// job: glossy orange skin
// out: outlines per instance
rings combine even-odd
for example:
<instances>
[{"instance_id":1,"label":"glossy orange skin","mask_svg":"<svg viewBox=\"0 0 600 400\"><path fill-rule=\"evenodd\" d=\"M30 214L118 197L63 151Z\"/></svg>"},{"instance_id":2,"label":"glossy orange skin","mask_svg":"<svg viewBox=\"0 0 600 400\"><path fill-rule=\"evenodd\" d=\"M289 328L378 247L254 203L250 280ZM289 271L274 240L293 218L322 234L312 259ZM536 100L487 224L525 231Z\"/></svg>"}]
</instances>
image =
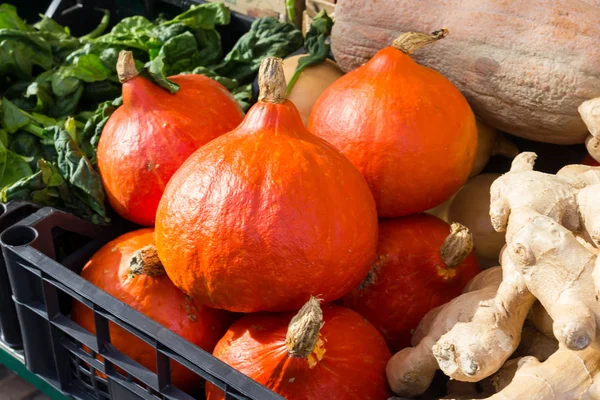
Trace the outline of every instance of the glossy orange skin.
<instances>
[{"instance_id":1,"label":"glossy orange skin","mask_svg":"<svg viewBox=\"0 0 600 400\"><path fill-rule=\"evenodd\" d=\"M221 84L201 75L181 75L168 78L181 86L179 91L174 95L139 76L124 83L122 87L123 103L111 116L102 133L98 146L97 158L98 166L110 205L122 217L144 226L153 226L158 203L168 181L181 164L197 149L216 137L233 129L242 121L244 114L235 100Z\"/></svg>"},{"instance_id":2,"label":"glossy orange skin","mask_svg":"<svg viewBox=\"0 0 600 400\"><path fill-rule=\"evenodd\" d=\"M599 164L591 155L587 154L582 161L583 166L584 165L593 166L600 166L600 162Z\"/></svg>"},{"instance_id":3,"label":"glossy orange skin","mask_svg":"<svg viewBox=\"0 0 600 400\"><path fill-rule=\"evenodd\" d=\"M381 50L367 63L341 77L324 91L313 107L308 126L310 131L330 142L352 161L364 175L375 197L380 217L397 217L424 211L443 203L466 182L475 159L477 144L477 131L474 115L465 98L454 85L439 73L416 63L407 55L391 46Z\"/></svg>"},{"instance_id":4,"label":"glossy orange skin","mask_svg":"<svg viewBox=\"0 0 600 400\"><path fill-rule=\"evenodd\" d=\"M413 330L417 327L423 317L432 309L447 302L460 294L468 282L481 271L474 252L455 268L455 275L444 265L439 253L440 249L450 231L448 224L442 220L427 214L419 214L396 219L381 220L379 227L378 257L370 275L370 284L364 283L344 297L343 304L353 309L365 317L382 333L393 352L409 346Z\"/></svg>"},{"instance_id":5,"label":"glossy orange skin","mask_svg":"<svg viewBox=\"0 0 600 400\"><path fill-rule=\"evenodd\" d=\"M210 352L233 320L233 315L222 310L216 310L201 305L189 298L172 284L166 274L154 277L139 275L134 278L128 278L130 260L134 252L148 245L154 244L154 229L146 228L122 235L100 249L84 267L81 276L118 299L196 345ZM156 353L152 347L115 324L109 322L110 337L113 346L151 371L156 371ZM201 378L181 365L172 361L171 366L172 382L181 389L191 391L200 388L203 382ZM73 301L72 319L81 326L95 334L95 324L91 310L79 302Z\"/></svg>"},{"instance_id":6,"label":"glossy orange skin","mask_svg":"<svg viewBox=\"0 0 600 400\"><path fill-rule=\"evenodd\" d=\"M292 357L288 354L285 342L288 325L295 313L277 314L256 314L243 317L234 323L216 346L213 355L244 374L289 400L321 400L325 399L346 400L387 400L390 396L384 369L391 354L381 334L360 315L344 307L329 304L323 306L324 325L321 329L317 349L308 358ZM206 400L224 400L223 392L208 382L206 388Z\"/></svg>"},{"instance_id":7,"label":"glossy orange skin","mask_svg":"<svg viewBox=\"0 0 600 400\"><path fill-rule=\"evenodd\" d=\"M235 130L214 140L194 153L173 176L166 189L157 211L156 236L158 253L171 280L183 291L206 305L238 312L277 311L298 310L312 295L319 296L326 302L340 298L360 282L366 275L375 256L377 237L377 219L375 203L364 179L356 168L335 148L307 131L294 105L286 101L279 104L260 102L251 108L242 124Z\"/></svg>"}]
</instances>

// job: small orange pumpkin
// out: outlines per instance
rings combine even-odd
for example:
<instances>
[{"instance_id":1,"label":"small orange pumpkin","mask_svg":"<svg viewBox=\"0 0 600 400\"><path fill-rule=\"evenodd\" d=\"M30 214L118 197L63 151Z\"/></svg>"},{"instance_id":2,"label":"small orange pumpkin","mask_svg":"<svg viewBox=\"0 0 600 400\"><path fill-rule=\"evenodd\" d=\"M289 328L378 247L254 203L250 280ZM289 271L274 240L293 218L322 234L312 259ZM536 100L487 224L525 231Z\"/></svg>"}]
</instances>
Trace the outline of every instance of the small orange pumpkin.
<instances>
[{"instance_id":1,"label":"small orange pumpkin","mask_svg":"<svg viewBox=\"0 0 600 400\"><path fill-rule=\"evenodd\" d=\"M473 241L470 232L463 226L456 224L449 225L444 221L428 214L419 214L400 218L380 221L380 226L377 259L367 277L360 285L343 298L343 304L361 314L383 333L392 351L397 351L411 344L412 333L422 319L431 309L446 303L460 294L468 282L481 271L473 250Z\"/></svg>"},{"instance_id":2,"label":"small orange pumpkin","mask_svg":"<svg viewBox=\"0 0 600 400\"><path fill-rule=\"evenodd\" d=\"M468 178L475 159L478 134L474 115L465 98L451 82L438 72L415 63L409 54L424 45L444 37L448 31L442 30L430 35L419 33L407 33L395 40L393 45L380 50L369 62L339 78L324 91L313 107L308 126L310 131L333 144L356 165L365 177L375 198L379 217L398 217L428 210L444 202L462 186Z\"/></svg>"},{"instance_id":3,"label":"small orange pumpkin","mask_svg":"<svg viewBox=\"0 0 600 400\"><path fill-rule=\"evenodd\" d=\"M294 317L292 313L280 314L258 314L248 315L235 322L216 346L213 354L229 365L289 400L321 400L325 399L346 400L386 400L390 395L385 374L385 368L391 354L381 334L363 318L352 310L332 304L325 305L321 309L316 298L311 298ZM224 400L223 391L208 383L206 387L206 400Z\"/></svg>"},{"instance_id":4,"label":"small orange pumpkin","mask_svg":"<svg viewBox=\"0 0 600 400\"><path fill-rule=\"evenodd\" d=\"M375 256L377 237L377 216L374 200L364 179L356 168L335 148L306 130L295 106L285 98L286 87L280 58L265 58L259 74L260 100L249 111L242 124L234 130L212 141L194 153L172 177L159 204L156 221L157 248L167 273L175 285L205 305L238 312L298 310L312 295L320 295L324 301L332 301L346 294L365 277Z\"/></svg>"},{"instance_id":5,"label":"small orange pumpkin","mask_svg":"<svg viewBox=\"0 0 600 400\"><path fill-rule=\"evenodd\" d=\"M173 285L164 271L158 258L154 244L154 229L146 228L122 235L101 248L82 269L81 276L103 290L206 351L211 351L233 319L232 314L202 306L187 296ZM111 343L117 349L150 370L156 372L156 354L151 346L109 321ZM182 390L193 391L201 387L202 381L197 375L181 365L171 361L171 381ZM80 302L73 301L72 320L92 333L96 333L93 312Z\"/></svg>"},{"instance_id":6,"label":"small orange pumpkin","mask_svg":"<svg viewBox=\"0 0 600 400\"><path fill-rule=\"evenodd\" d=\"M168 77L171 81L179 85L179 89L174 95L138 75L131 52L124 51L120 54L117 68L122 85L123 104L111 115L104 128L98 144L97 159L99 172L111 207L124 218L144 226L153 226L157 207L165 186L173 174L194 151L211 140L236 127L243 119L243 112L233 97L224 86L206 76L190 74Z\"/></svg>"}]
</instances>

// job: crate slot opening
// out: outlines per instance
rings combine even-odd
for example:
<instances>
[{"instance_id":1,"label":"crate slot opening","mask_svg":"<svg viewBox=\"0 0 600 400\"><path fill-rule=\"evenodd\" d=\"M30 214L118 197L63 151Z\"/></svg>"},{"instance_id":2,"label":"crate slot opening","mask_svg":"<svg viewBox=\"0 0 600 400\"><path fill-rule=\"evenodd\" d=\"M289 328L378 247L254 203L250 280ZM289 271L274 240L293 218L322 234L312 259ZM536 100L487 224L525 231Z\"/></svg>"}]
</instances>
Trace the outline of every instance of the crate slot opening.
<instances>
[{"instance_id":1,"label":"crate slot opening","mask_svg":"<svg viewBox=\"0 0 600 400\"><path fill-rule=\"evenodd\" d=\"M31 243L36 239L38 235L37 231L33 228L28 226L20 225L16 225L6 230L0 237L2 241L5 245L14 246L23 246L27 245Z\"/></svg>"}]
</instances>

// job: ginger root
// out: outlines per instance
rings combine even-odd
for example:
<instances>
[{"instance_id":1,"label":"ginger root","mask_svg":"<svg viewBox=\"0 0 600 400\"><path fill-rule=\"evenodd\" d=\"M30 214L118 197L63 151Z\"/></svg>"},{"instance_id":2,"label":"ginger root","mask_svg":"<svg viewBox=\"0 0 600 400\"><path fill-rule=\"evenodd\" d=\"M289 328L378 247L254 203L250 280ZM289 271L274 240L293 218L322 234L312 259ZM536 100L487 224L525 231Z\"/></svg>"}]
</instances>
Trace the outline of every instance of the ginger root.
<instances>
[{"instance_id":1,"label":"ginger root","mask_svg":"<svg viewBox=\"0 0 600 400\"><path fill-rule=\"evenodd\" d=\"M458 322L448 332L444 334L432 348L433 353L441 369L445 374L453 379L469 382L477 382L495 373L518 347L521 337L521 330L528 313L536 299L527 287L523 278L508 256L506 250L501 254L502 262L502 280L493 299L481 302L470 322Z\"/></svg>"},{"instance_id":2,"label":"ginger root","mask_svg":"<svg viewBox=\"0 0 600 400\"><path fill-rule=\"evenodd\" d=\"M600 306L596 299L596 292L593 278L592 278L596 255L579 242L573 233L553 219L528 208L512 209L507 235L507 253L534 296L539 300L553 320L553 335L567 348L573 350L583 350L596 340L600 331L597 327L597 322L600 318Z\"/></svg>"},{"instance_id":3,"label":"ginger root","mask_svg":"<svg viewBox=\"0 0 600 400\"><path fill-rule=\"evenodd\" d=\"M547 174L533 170L536 154L531 152L525 152L518 155L513 161L510 171L494 181L490 189L490 216L492 225L496 231L501 232L506 230L511 210L522 207L528 207L559 222L570 230L577 231L580 227L580 222L577 204L577 192L579 188L557 175Z\"/></svg>"},{"instance_id":4,"label":"ginger root","mask_svg":"<svg viewBox=\"0 0 600 400\"><path fill-rule=\"evenodd\" d=\"M600 98L595 98L584 102L579 106L578 110L590 133L590 134L586 140L586 147L589 153L596 161L600 162Z\"/></svg>"},{"instance_id":5,"label":"ginger root","mask_svg":"<svg viewBox=\"0 0 600 400\"><path fill-rule=\"evenodd\" d=\"M412 339L413 347L405 348L398 352L389 360L386 370L389 384L394 392L402 396L416 396L425 392L432 382L435 373L439 368L436 360L432 353L432 347L440 337L458 322L467 322L471 320L480 302L493 298L501 278L502 271L499 266L484 271L477 275L468 286L470 291L465 293L449 302L432 310L424 317L414 333Z\"/></svg>"},{"instance_id":6,"label":"ginger root","mask_svg":"<svg viewBox=\"0 0 600 400\"><path fill-rule=\"evenodd\" d=\"M534 357L522 357L518 363L518 368L512 381L503 389L486 400L504 400L527 399L543 400L570 399L592 400L600 398L600 352L590 347L584 350L575 352L561 347L544 362L540 362Z\"/></svg>"}]
</instances>

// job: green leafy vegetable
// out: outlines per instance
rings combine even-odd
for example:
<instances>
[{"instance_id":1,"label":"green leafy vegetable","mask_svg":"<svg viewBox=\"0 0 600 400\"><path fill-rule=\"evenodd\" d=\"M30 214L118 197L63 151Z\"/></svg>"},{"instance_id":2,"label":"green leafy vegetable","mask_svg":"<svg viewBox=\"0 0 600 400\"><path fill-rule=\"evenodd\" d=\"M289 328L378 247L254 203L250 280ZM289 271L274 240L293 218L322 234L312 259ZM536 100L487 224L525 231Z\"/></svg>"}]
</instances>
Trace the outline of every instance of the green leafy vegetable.
<instances>
[{"instance_id":1,"label":"green leafy vegetable","mask_svg":"<svg viewBox=\"0 0 600 400\"><path fill-rule=\"evenodd\" d=\"M26 23L18 16L16 8L14 6L4 3L6 4L0 4L0 29L11 29L21 31L26 31L30 30Z\"/></svg>"},{"instance_id":2,"label":"green leafy vegetable","mask_svg":"<svg viewBox=\"0 0 600 400\"><path fill-rule=\"evenodd\" d=\"M143 70L142 75L146 76L153 80L156 84L172 93L176 93L179 89L179 85L176 84L168 79L167 78L165 72L164 54L159 54L155 59L147 63Z\"/></svg>"},{"instance_id":3,"label":"green leafy vegetable","mask_svg":"<svg viewBox=\"0 0 600 400\"><path fill-rule=\"evenodd\" d=\"M99 175L71 135L76 136L75 132L70 133L67 129L75 131L73 120L69 119L66 124L67 130L56 127L49 128L54 134L54 143L57 154L57 165L61 175L68 183L74 195L84 204L88 206L100 218L106 220L105 199L104 189Z\"/></svg>"},{"instance_id":4,"label":"green leafy vegetable","mask_svg":"<svg viewBox=\"0 0 600 400\"><path fill-rule=\"evenodd\" d=\"M286 9L289 22L295 25L296 23L296 15L295 0L286 0Z\"/></svg>"},{"instance_id":5,"label":"green leafy vegetable","mask_svg":"<svg viewBox=\"0 0 600 400\"><path fill-rule=\"evenodd\" d=\"M132 51L138 69L144 76L172 93L178 91L178 86L169 80L168 76L184 73L202 74L220 82L237 100L246 111L250 106L252 99L251 83L263 58L269 55L284 57L302 46L302 35L294 26L269 17L257 19L225 58L217 26L230 24L231 13L223 3L202 3L169 20L163 16L152 22L141 15L120 20L109 32L104 33L109 23L109 13L105 9L101 23L86 36L73 37L69 29L44 16L34 25L29 25L19 18L15 6L0 4L0 201L27 200L64 209L96 223L109 223L101 179L95 168L97 146L104 127L112 114L122 103L121 86L116 73L118 54L123 50Z\"/></svg>"},{"instance_id":6,"label":"green leafy vegetable","mask_svg":"<svg viewBox=\"0 0 600 400\"><path fill-rule=\"evenodd\" d=\"M6 29L0 29L0 75L10 74L22 79L31 79L34 65L37 65L46 70L50 69L53 65L54 61L50 44L44 40L34 32Z\"/></svg>"},{"instance_id":7,"label":"green leafy vegetable","mask_svg":"<svg viewBox=\"0 0 600 400\"><path fill-rule=\"evenodd\" d=\"M304 47L309 54L300 58L294 74L288 83L287 90L289 94L303 70L310 66L317 65L325 61L330 52L330 45L328 41L333 25L333 20L329 17L323 8L314 19L306 35Z\"/></svg>"},{"instance_id":8,"label":"green leafy vegetable","mask_svg":"<svg viewBox=\"0 0 600 400\"><path fill-rule=\"evenodd\" d=\"M30 120L26 113L24 112L7 99L3 97L1 105L3 107L1 108L2 126L8 133L14 133L19 129L29 124Z\"/></svg>"},{"instance_id":9,"label":"green leafy vegetable","mask_svg":"<svg viewBox=\"0 0 600 400\"><path fill-rule=\"evenodd\" d=\"M253 22L249 31L241 37L230 52L225 56L224 61L214 69L220 75L235 79L241 84L249 83L255 76L262 60L267 56L284 57L300 48L303 44L303 38L301 32L294 26L288 23L282 23L272 17L264 17Z\"/></svg>"}]
</instances>

